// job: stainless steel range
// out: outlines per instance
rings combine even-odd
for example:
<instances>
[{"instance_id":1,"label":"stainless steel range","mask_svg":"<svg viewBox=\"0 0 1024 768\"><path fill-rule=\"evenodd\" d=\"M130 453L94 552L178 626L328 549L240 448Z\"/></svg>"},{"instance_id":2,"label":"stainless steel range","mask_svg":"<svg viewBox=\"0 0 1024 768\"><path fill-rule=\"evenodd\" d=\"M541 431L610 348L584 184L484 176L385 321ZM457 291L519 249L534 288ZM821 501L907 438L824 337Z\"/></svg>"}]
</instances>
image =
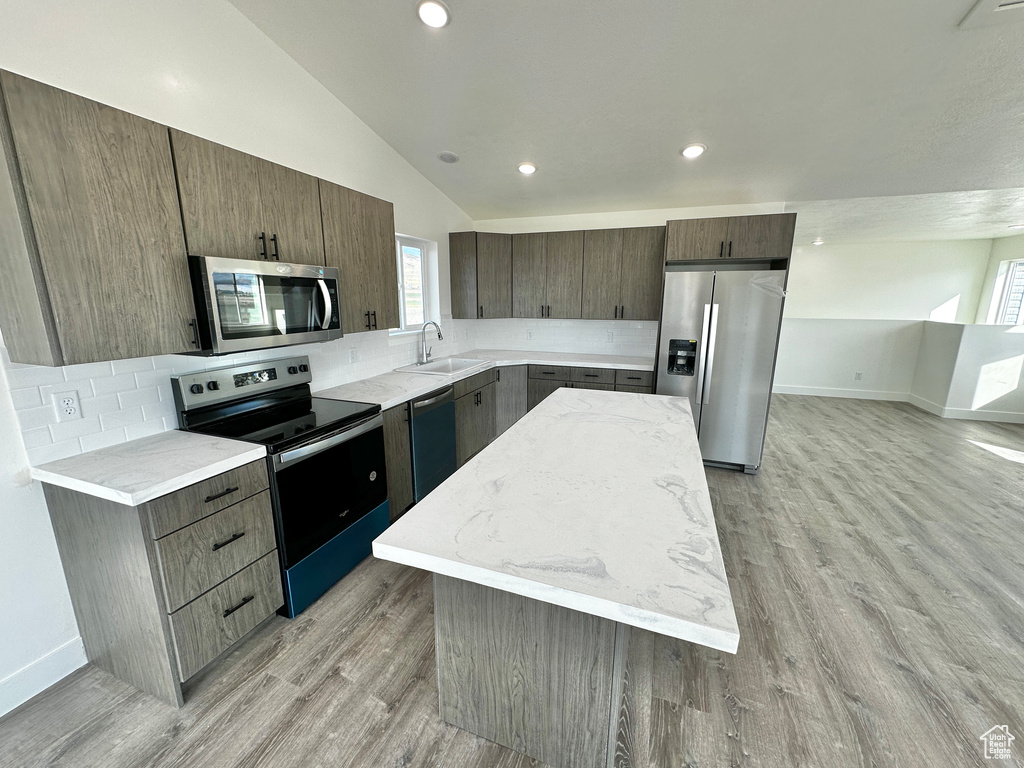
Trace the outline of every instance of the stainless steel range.
<instances>
[{"instance_id":1,"label":"stainless steel range","mask_svg":"<svg viewBox=\"0 0 1024 768\"><path fill-rule=\"evenodd\" d=\"M372 540L389 526L389 516L382 416L379 405L312 397L309 385L311 378L308 357L299 356L187 374L171 378L180 429L265 445L286 603L281 612L291 618L300 613L370 553Z\"/></svg>"}]
</instances>

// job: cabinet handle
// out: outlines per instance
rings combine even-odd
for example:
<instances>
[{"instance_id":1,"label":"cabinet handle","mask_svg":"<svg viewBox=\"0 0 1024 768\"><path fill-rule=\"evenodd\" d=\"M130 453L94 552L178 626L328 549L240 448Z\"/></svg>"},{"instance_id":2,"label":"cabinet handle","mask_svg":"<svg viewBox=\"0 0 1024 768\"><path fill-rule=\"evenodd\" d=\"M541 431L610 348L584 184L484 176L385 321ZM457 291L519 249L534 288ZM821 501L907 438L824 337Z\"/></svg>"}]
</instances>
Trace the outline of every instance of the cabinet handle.
<instances>
[{"instance_id":1,"label":"cabinet handle","mask_svg":"<svg viewBox=\"0 0 1024 768\"><path fill-rule=\"evenodd\" d=\"M373 329L377 330L377 323L376 312L372 310L371 315L372 315Z\"/></svg>"},{"instance_id":2,"label":"cabinet handle","mask_svg":"<svg viewBox=\"0 0 1024 768\"><path fill-rule=\"evenodd\" d=\"M196 319L191 319L188 324L192 330L192 345L197 348L201 347L198 330L198 323Z\"/></svg>"},{"instance_id":3,"label":"cabinet handle","mask_svg":"<svg viewBox=\"0 0 1024 768\"><path fill-rule=\"evenodd\" d=\"M615 308L615 319L618 319L618 305L616 305Z\"/></svg>"},{"instance_id":4,"label":"cabinet handle","mask_svg":"<svg viewBox=\"0 0 1024 768\"><path fill-rule=\"evenodd\" d=\"M245 536L245 532L240 532L234 534L228 539L222 542L214 543L212 547L212 551L217 551L222 548L236 541Z\"/></svg>"},{"instance_id":5,"label":"cabinet handle","mask_svg":"<svg viewBox=\"0 0 1024 768\"><path fill-rule=\"evenodd\" d=\"M207 496L204 500L205 503L208 503L223 497L231 493L238 491L240 487L230 487L219 493L213 495Z\"/></svg>"},{"instance_id":6,"label":"cabinet handle","mask_svg":"<svg viewBox=\"0 0 1024 768\"><path fill-rule=\"evenodd\" d=\"M271 242L273 246L273 250L272 255L274 260L279 261L278 237L275 232L271 237Z\"/></svg>"},{"instance_id":7,"label":"cabinet handle","mask_svg":"<svg viewBox=\"0 0 1024 768\"><path fill-rule=\"evenodd\" d=\"M267 255L266 238L265 232L261 232L257 238L261 243L261 249L259 255L262 259L267 259Z\"/></svg>"},{"instance_id":8,"label":"cabinet handle","mask_svg":"<svg viewBox=\"0 0 1024 768\"><path fill-rule=\"evenodd\" d=\"M547 305L547 317L550 318L550 311L551 313L550 305Z\"/></svg>"},{"instance_id":9,"label":"cabinet handle","mask_svg":"<svg viewBox=\"0 0 1024 768\"><path fill-rule=\"evenodd\" d=\"M371 330L370 316L370 312L366 311L364 314L366 320L365 324L366 330Z\"/></svg>"},{"instance_id":10,"label":"cabinet handle","mask_svg":"<svg viewBox=\"0 0 1024 768\"><path fill-rule=\"evenodd\" d=\"M627 380L640 380L640 377L636 376L626 376Z\"/></svg>"},{"instance_id":11,"label":"cabinet handle","mask_svg":"<svg viewBox=\"0 0 1024 768\"><path fill-rule=\"evenodd\" d=\"M483 305L480 305L479 312L479 317L483 318L484 316L484 309Z\"/></svg>"},{"instance_id":12,"label":"cabinet handle","mask_svg":"<svg viewBox=\"0 0 1024 768\"><path fill-rule=\"evenodd\" d=\"M721 242L720 243L720 249L719 258L722 258L724 255L724 241L723 241Z\"/></svg>"},{"instance_id":13,"label":"cabinet handle","mask_svg":"<svg viewBox=\"0 0 1024 768\"><path fill-rule=\"evenodd\" d=\"M730 241L729 244L728 254L728 258L731 258L732 248L732 241Z\"/></svg>"},{"instance_id":14,"label":"cabinet handle","mask_svg":"<svg viewBox=\"0 0 1024 768\"><path fill-rule=\"evenodd\" d=\"M584 374L585 377L593 377L595 378L600 376L597 374Z\"/></svg>"},{"instance_id":15,"label":"cabinet handle","mask_svg":"<svg viewBox=\"0 0 1024 768\"><path fill-rule=\"evenodd\" d=\"M500 370L502 369L498 368L496 372L496 381L499 382L500 382Z\"/></svg>"},{"instance_id":16,"label":"cabinet handle","mask_svg":"<svg viewBox=\"0 0 1024 768\"><path fill-rule=\"evenodd\" d=\"M555 372L551 371L542 371L541 373L544 375L555 375Z\"/></svg>"},{"instance_id":17,"label":"cabinet handle","mask_svg":"<svg viewBox=\"0 0 1024 768\"><path fill-rule=\"evenodd\" d=\"M620 319L625 319L625 306L621 304Z\"/></svg>"},{"instance_id":18,"label":"cabinet handle","mask_svg":"<svg viewBox=\"0 0 1024 768\"><path fill-rule=\"evenodd\" d=\"M242 599L242 601L237 605L231 608L227 609L223 612L223 617L225 618L241 608L246 604L254 599L254 595L250 595Z\"/></svg>"},{"instance_id":19,"label":"cabinet handle","mask_svg":"<svg viewBox=\"0 0 1024 768\"><path fill-rule=\"evenodd\" d=\"M543 318L544 316L544 306L542 303L540 306L540 317Z\"/></svg>"}]
</instances>

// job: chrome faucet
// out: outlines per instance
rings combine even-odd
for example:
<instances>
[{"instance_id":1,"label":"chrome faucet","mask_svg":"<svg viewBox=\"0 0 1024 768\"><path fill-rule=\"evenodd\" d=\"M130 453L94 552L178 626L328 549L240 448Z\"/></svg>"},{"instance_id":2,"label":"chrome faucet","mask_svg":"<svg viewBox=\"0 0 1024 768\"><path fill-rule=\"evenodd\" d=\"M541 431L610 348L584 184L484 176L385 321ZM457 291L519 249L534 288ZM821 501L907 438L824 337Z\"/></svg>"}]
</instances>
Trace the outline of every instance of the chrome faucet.
<instances>
[{"instance_id":1,"label":"chrome faucet","mask_svg":"<svg viewBox=\"0 0 1024 768\"><path fill-rule=\"evenodd\" d=\"M433 325L437 332L437 336L438 340L443 340L442 332L439 325L433 321L428 321L423 324L421 331L421 355L418 364L421 365L428 363L430 360L432 347L428 348L426 344L426 330L428 325Z\"/></svg>"}]
</instances>

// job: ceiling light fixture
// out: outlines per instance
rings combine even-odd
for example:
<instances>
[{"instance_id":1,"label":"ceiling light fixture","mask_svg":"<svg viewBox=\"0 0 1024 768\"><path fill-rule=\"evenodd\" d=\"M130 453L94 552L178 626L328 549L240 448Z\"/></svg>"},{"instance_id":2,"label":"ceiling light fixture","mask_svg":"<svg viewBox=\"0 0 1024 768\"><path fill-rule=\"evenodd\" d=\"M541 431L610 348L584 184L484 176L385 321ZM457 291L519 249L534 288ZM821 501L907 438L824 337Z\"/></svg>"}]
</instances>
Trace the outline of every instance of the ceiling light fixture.
<instances>
[{"instance_id":1,"label":"ceiling light fixture","mask_svg":"<svg viewBox=\"0 0 1024 768\"><path fill-rule=\"evenodd\" d=\"M817 246L823 245L825 241L820 237L819 237L812 241L812 245Z\"/></svg>"},{"instance_id":2,"label":"ceiling light fixture","mask_svg":"<svg viewBox=\"0 0 1024 768\"><path fill-rule=\"evenodd\" d=\"M1024 223L1020 224L1009 225L1010 230L1011 229L1018 230L1024 230Z\"/></svg>"},{"instance_id":3,"label":"ceiling light fixture","mask_svg":"<svg viewBox=\"0 0 1024 768\"><path fill-rule=\"evenodd\" d=\"M453 164L459 162L459 156L453 152L447 151L443 151L437 155L438 159L444 163Z\"/></svg>"},{"instance_id":4,"label":"ceiling light fixture","mask_svg":"<svg viewBox=\"0 0 1024 768\"><path fill-rule=\"evenodd\" d=\"M530 175L536 172L537 168L535 164L531 162L523 162L518 165L518 169L522 174L526 175Z\"/></svg>"},{"instance_id":5,"label":"ceiling light fixture","mask_svg":"<svg viewBox=\"0 0 1024 768\"><path fill-rule=\"evenodd\" d=\"M702 155L707 149L705 145L698 143L685 146L680 152L682 156L688 159L694 159Z\"/></svg>"},{"instance_id":6,"label":"ceiling light fixture","mask_svg":"<svg viewBox=\"0 0 1024 768\"><path fill-rule=\"evenodd\" d=\"M422 0L418 5L417 10L419 17L423 23L432 28L442 28L448 25L450 18L450 13L446 5L440 0Z\"/></svg>"}]
</instances>

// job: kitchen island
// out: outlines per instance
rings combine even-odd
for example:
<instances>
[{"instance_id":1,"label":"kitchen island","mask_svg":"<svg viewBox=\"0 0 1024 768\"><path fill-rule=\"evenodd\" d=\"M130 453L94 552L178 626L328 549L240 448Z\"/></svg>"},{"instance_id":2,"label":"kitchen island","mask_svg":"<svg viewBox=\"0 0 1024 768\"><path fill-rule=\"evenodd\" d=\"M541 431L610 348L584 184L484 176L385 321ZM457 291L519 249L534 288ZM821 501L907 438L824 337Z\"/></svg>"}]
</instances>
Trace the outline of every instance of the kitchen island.
<instances>
[{"instance_id":1,"label":"kitchen island","mask_svg":"<svg viewBox=\"0 0 1024 768\"><path fill-rule=\"evenodd\" d=\"M563 389L548 398L429 495L373 543L374 556L434 572L436 650L441 717L448 722L559 768L646 764L643 737L652 724L643 685L650 682L654 632L734 654L738 644L738 629L688 400L630 393Z\"/></svg>"}]
</instances>

